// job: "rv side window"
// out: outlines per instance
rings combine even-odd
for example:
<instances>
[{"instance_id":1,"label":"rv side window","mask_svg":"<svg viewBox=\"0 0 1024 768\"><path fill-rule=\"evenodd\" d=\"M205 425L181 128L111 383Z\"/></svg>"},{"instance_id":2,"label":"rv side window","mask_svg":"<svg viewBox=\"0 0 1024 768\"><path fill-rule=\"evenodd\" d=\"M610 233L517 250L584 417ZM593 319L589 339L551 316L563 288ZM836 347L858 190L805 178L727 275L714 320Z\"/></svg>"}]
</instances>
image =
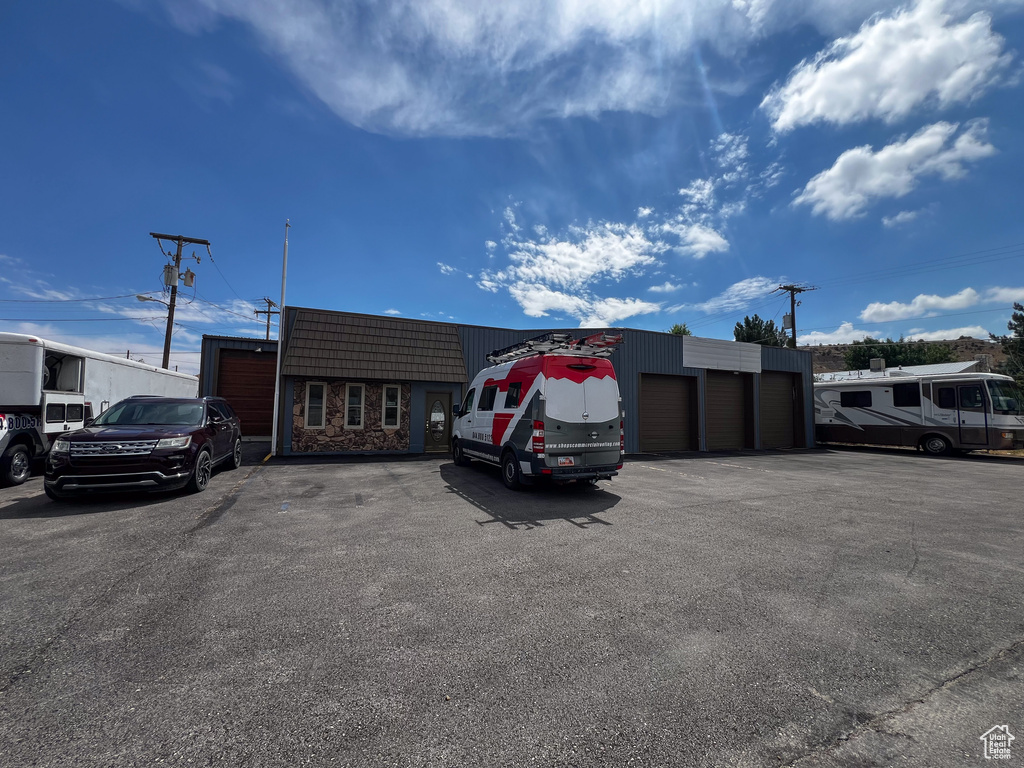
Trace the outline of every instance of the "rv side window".
<instances>
[{"instance_id":1,"label":"rv side window","mask_svg":"<svg viewBox=\"0 0 1024 768\"><path fill-rule=\"evenodd\" d=\"M861 408L871 407L872 403L871 391L862 391L842 392L840 396L841 406L844 407L863 407Z\"/></svg>"},{"instance_id":2,"label":"rv side window","mask_svg":"<svg viewBox=\"0 0 1024 768\"><path fill-rule=\"evenodd\" d=\"M504 409L514 409L518 407L520 401L521 391L521 382L514 382L509 384L509 385L504 404Z\"/></svg>"},{"instance_id":3,"label":"rv side window","mask_svg":"<svg viewBox=\"0 0 1024 768\"><path fill-rule=\"evenodd\" d=\"M45 418L47 423L60 423L65 421L65 404L61 403L49 403L46 407Z\"/></svg>"},{"instance_id":4,"label":"rv side window","mask_svg":"<svg viewBox=\"0 0 1024 768\"><path fill-rule=\"evenodd\" d=\"M919 384L915 383L903 383L893 385L893 399L895 407L914 408L919 407L921 403L920 390Z\"/></svg>"},{"instance_id":5,"label":"rv side window","mask_svg":"<svg viewBox=\"0 0 1024 768\"><path fill-rule=\"evenodd\" d=\"M478 411L492 411L497 393L497 386L490 386L482 388L480 401L478 407Z\"/></svg>"},{"instance_id":6,"label":"rv side window","mask_svg":"<svg viewBox=\"0 0 1024 768\"><path fill-rule=\"evenodd\" d=\"M468 393L461 411L462 414L467 414L471 412L474 402L475 393L475 389L471 389Z\"/></svg>"},{"instance_id":7,"label":"rv side window","mask_svg":"<svg viewBox=\"0 0 1024 768\"><path fill-rule=\"evenodd\" d=\"M68 422L76 422L84 420L84 406L81 404L68 404L66 410L66 414Z\"/></svg>"},{"instance_id":8,"label":"rv side window","mask_svg":"<svg viewBox=\"0 0 1024 768\"><path fill-rule=\"evenodd\" d=\"M945 409L956 409L956 404L955 389L950 387L942 387L938 389L938 407Z\"/></svg>"}]
</instances>

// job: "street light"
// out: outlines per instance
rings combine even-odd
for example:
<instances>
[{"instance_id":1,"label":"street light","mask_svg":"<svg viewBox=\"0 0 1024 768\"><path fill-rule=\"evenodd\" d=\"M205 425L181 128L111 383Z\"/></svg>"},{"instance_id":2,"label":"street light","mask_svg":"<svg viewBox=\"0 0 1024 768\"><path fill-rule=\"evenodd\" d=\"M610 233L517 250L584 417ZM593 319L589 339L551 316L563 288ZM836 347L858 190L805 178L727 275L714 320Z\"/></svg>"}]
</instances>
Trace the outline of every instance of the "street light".
<instances>
[{"instance_id":1,"label":"street light","mask_svg":"<svg viewBox=\"0 0 1024 768\"><path fill-rule=\"evenodd\" d=\"M163 353L162 368L169 369L169 361L171 341L173 326L174 305L159 299L141 294L136 294L136 299L141 302L154 302L159 303L168 308L168 316Z\"/></svg>"}]
</instances>

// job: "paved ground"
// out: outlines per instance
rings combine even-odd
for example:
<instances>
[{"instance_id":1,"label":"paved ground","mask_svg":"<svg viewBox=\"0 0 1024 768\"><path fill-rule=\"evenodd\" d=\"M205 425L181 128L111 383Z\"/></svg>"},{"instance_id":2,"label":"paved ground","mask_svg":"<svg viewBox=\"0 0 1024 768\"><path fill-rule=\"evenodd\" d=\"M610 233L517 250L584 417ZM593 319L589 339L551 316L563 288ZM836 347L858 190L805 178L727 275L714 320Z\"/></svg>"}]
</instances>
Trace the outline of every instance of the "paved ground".
<instances>
[{"instance_id":1,"label":"paved ground","mask_svg":"<svg viewBox=\"0 0 1024 768\"><path fill-rule=\"evenodd\" d=\"M255 464L266 451L250 444L246 467L217 474L205 494L53 505L41 495L41 480L0 492L0 760L3 766L225 765L472 766L983 766L981 734L1004 723L1020 740L1009 764L1024 759L1024 532L1020 460L929 459L901 451L842 450L681 458L635 457L617 479L596 490L561 488L507 493L495 469L454 467L446 458L381 462Z\"/></svg>"}]
</instances>

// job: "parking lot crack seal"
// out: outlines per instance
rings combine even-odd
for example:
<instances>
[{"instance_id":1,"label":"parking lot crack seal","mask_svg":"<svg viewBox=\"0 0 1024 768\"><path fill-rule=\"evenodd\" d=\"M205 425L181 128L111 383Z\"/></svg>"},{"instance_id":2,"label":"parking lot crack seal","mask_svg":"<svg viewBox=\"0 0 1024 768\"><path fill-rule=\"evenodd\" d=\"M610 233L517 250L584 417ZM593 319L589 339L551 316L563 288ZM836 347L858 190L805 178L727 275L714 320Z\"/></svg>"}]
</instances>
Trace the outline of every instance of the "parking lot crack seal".
<instances>
[{"instance_id":1,"label":"parking lot crack seal","mask_svg":"<svg viewBox=\"0 0 1024 768\"><path fill-rule=\"evenodd\" d=\"M869 731L892 735L909 736L886 728L886 724L892 719L910 712L917 707L927 703L930 699L939 693L950 689L969 676L982 671L991 665L1024 650L1024 639L1019 639L982 660L943 680L903 706L886 711L873 716L836 738L831 743L810 746L805 753L787 762L781 764L779 768L799 768L804 762L819 756L832 754L848 742ZM820 693L819 697L824 698Z\"/></svg>"}]
</instances>

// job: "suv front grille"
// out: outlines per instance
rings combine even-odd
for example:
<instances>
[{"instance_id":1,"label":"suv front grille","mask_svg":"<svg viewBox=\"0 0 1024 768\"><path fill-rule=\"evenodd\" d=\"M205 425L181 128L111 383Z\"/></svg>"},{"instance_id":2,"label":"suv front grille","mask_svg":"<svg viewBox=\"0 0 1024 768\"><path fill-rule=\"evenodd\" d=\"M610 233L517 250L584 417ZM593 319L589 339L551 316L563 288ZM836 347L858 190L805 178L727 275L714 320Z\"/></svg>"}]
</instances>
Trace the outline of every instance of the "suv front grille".
<instances>
[{"instance_id":1,"label":"suv front grille","mask_svg":"<svg viewBox=\"0 0 1024 768\"><path fill-rule=\"evenodd\" d=\"M135 456L149 455L157 445L158 440L131 440L127 441L79 442L70 442L70 453L73 458L94 457Z\"/></svg>"}]
</instances>

